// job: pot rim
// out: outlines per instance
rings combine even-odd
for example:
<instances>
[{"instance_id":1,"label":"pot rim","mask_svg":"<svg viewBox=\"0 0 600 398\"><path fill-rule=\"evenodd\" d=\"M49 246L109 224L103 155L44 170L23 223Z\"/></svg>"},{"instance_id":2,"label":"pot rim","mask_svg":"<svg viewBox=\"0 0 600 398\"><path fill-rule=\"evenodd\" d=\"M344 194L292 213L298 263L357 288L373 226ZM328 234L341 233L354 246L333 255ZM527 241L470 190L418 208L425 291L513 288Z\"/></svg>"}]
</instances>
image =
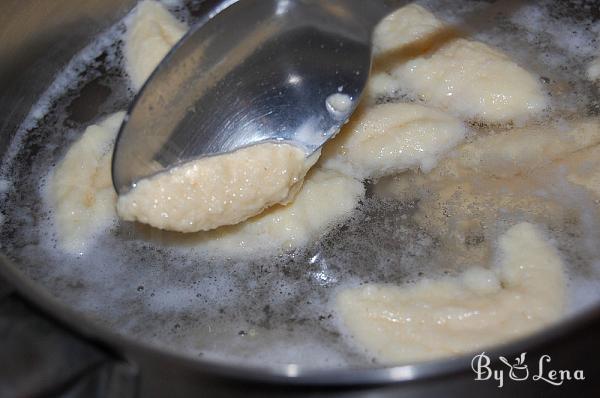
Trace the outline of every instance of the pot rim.
<instances>
[{"instance_id":1,"label":"pot rim","mask_svg":"<svg viewBox=\"0 0 600 398\"><path fill-rule=\"evenodd\" d=\"M144 361L168 364L200 374L240 381L310 386L344 386L351 387L413 382L451 376L470 369L473 356L482 352L478 351L450 358L405 365L356 368L337 368L333 369L303 368L293 364L273 367L260 367L239 365L203 358L195 358L117 333L86 315L76 311L52 295L40 284L30 278L2 253L0 253L0 274L23 298L37 309L69 331L84 339L89 343L123 359L136 368L144 368ZM567 316L554 324L530 335L499 345L490 347L486 353L494 364L500 355L517 354L546 346L561 339L595 321L600 320L600 301L575 315ZM240 0L214 0L213 5L195 26L200 26L222 10Z\"/></svg>"}]
</instances>

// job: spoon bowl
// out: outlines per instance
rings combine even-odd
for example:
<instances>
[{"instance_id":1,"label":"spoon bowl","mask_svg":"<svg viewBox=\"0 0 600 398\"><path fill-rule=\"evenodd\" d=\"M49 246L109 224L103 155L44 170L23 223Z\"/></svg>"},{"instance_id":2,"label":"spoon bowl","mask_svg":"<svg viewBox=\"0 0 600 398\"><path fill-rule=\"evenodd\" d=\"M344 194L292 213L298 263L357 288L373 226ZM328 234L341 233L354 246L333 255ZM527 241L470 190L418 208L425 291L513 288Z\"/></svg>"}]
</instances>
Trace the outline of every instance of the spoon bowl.
<instances>
[{"instance_id":1,"label":"spoon bowl","mask_svg":"<svg viewBox=\"0 0 600 398\"><path fill-rule=\"evenodd\" d=\"M114 150L112 171L115 188L119 194L125 193L140 179L151 176L171 167L197 158L230 152L243 147L267 141L287 142L303 148L308 157L340 130L356 107L369 75L372 55L371 39L374 27L390 11L383 1L345 0L243 0L229 3L224 9L217 10L190 31L159 66L137 96L120 131Z\"/></svg>"}]
</instances>

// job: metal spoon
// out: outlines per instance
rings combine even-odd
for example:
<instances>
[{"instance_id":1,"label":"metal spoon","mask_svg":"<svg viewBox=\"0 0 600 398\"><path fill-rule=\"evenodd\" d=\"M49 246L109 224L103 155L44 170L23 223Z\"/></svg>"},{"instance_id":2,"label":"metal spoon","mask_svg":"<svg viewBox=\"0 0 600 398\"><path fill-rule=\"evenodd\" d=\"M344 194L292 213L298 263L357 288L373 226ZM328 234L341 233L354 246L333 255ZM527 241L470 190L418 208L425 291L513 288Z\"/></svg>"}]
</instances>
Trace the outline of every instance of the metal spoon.
<instances>
[{"instance_id":1,"label":"metal spoon","mask_svg":"<svg viewBox=\"0 0 600 398\"><path fill-rule=\"evenodd\" d=\"M263 141L284 141L303 147L308 157L337 133L355 109L368 78L372 62L371 40L374 28L393 9L388 2L398 5L399 1L383 0L227 0L193 28L159 66L137 96L120 131L114 150L112 169L113 182L118 193L123 195L139 180L190 160L231 151ZM458 37L486 30L493 26L499 15L509 16L526 3L522 0L498 0L482 9L466 12L457 24L441 29L428 39L440 46ZM386 69L386 62L396 60L393 52L378 60L377 68Z\"/></svg>"},{"instance_id":2,"label":"metal spoon","mask_svg":"<svg viewBox=\"0 0 600 398\"><path fill-rule=\"evenodd\" d=\"M384 0L242 0L227 2L195 27L176 47L160 65L139 93L120 131L114 150L112 172L114 185L119 194L126 193L136 181L155 174L175 165L204 156L228 152L263 141L285 141L304 148L308 157L338 132L354 110L367 81L371 65L371 40L374 27L390 10Z\"/></svg>"}]
</instances>

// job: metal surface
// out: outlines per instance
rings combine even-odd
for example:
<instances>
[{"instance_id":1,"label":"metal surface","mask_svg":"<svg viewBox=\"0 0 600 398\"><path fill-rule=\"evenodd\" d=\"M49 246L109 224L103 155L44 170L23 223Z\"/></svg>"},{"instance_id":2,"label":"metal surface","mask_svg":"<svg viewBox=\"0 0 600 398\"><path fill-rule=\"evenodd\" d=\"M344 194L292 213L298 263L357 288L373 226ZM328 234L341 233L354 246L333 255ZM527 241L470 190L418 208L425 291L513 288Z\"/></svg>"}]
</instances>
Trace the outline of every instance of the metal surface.
<instances>
[{"instance_id":1,"label":"metal surface","mask_svg":"<svg viewBox=\"0 0 600 398\"><path fill-rule=\"evenodd\" d=\"M553 388L541 383L529 388L524 384L512 383L501 390L493 384L473 382L469 356L417 365L372 369L355 369L331 371L307 371L286 367L268 370L241 367L185 358L127 337L120 336L84 316L52 297L44 287L27 278L12 261L0 255L0 271L18 291L64 328L77 332L87 343L109 348L106 352L119 352L139 374L139 393L145 397L181 397L193 394L205 396L328 396L438 396L498 396L502 394L532 397L534 390L538 396L582 396L593 391L598 361L590 369L591 379L585 384L568 383L564 388ZM0 20L0 55L2 60L0 78L0 152L3 152L25 114L52 80L53 75L98 31L114 22L131 5L131 1L104 0L94 1L55 0L51 5L45 0L0 2L0 15L13 17ZM530 356L543 353L552 353L554 369L581 368L584 360L598 354L597 331L600 309L596 307L533 336L493 350L489 356L508 355L528 351ZM19 39L18 45L10 41Z\"/></svg>"},{"instance_id":2,"label":"metal surface","mask_svg":"<svg viewBox=\"0 0 600 398\"><path fill-rule=\"evenodd\" d=\"M159 67L141 90L119 134L113 157L113 181L118 192L123 194L138 180L185 161L203 156L227 152L262 141L289 141L305 149L309 155L340 130L356 106L369 74L371 63L371 37L374 26L389 10L383 1L341 0L318 1L310 0L246 0L235 2L217 15L198 25L179 44ZM346 112L337 113L328 109L326 102L329 96L338 92L352 98L352 104Z\"/></svg>"}]
</instances>

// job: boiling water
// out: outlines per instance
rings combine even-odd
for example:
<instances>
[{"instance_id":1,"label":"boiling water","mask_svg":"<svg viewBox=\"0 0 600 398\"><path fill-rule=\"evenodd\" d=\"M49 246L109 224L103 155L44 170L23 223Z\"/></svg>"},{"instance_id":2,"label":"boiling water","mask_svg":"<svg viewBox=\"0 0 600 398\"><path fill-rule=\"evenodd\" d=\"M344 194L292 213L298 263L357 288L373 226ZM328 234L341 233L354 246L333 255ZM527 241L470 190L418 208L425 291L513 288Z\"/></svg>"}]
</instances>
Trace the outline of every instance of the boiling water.
<instances>
[{"instance_id":1,"label":"boiling water","mask_svg":"<svg viewBox=\"0 0 600 398\"><path fill-rule=\"evenodd\" d=\"M141 239L134 229L117 225L97 239L97 244L81 256L66 255L58 248L49 210L42 205L41 192L45 176L89 124L114 111L125 109L134 97L123 71L122 40L125 25L121 21L76 56L34 107L14 139L3 160L0 177L1 216L0 221L2 251L26 273L62 301L118 332L191 356L258 365L292 363L310 367L372 366L377 363L343 336L331 306L332 293L341 286L358 285L366 282L411 283L418 279L456 273L466 265L448 260L439 236L426 232L412 219L419 203L382 198L373 194L377 187L367 185L367 195L350 219L338 225L309 246L280 256L239 260L216 258ZM491 28L476 37L508 52L515 59L541 75L551 93L562 92L560 99L554 94L551 118L574 114L583 116L598 115L597 88L585 79L585 65L600 52L598 42L600 12L594 2L545 2L523 7L512 15L498 16ZM577 189L558 189L542 191L585 215L572 223L548 231L560 249L569 268L571 314L597 302L600 292L600 229L596 203ZM465 1L458 8L455 1L433 0L422 2L447 20L456 20L461 14L485 7L487 2ZM179 17L192 23L199 16L197 4L167 3ZM521 214L489 226L491 237L508 224L528 218ZM488 244L484 239L476 239L468 244Z\"/></svg>"}]
</instances>

